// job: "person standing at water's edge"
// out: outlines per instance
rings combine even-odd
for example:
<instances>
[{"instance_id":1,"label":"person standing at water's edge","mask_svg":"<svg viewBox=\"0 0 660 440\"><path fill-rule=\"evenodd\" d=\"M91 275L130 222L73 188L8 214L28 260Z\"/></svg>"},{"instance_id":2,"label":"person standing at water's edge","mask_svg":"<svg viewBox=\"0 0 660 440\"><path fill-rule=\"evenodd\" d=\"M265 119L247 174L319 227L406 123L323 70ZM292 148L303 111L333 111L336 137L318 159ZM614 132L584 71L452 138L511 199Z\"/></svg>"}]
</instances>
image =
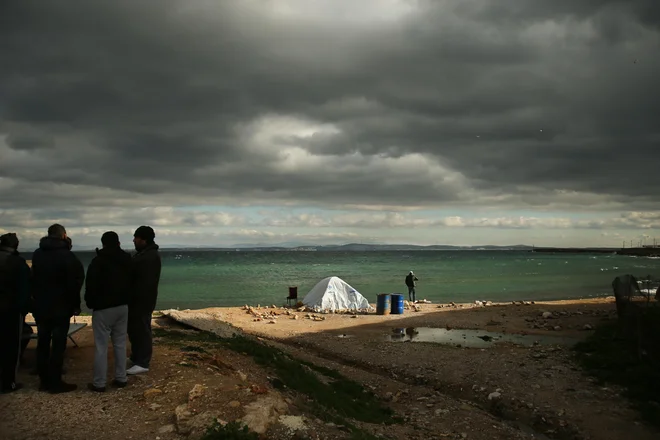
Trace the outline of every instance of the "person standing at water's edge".
<instances>
[{"instance_id":1,"label":"person standing at water's edge","mask_svg":"<svg viewBox=\"0 0 660 440\"><path fill-rule=\"evenodd\" d=\"M87 307L93 310L92 319L95 346L94 369L93 383L87 385L89 389L98 392L104 392L106 388L108 356L108 339L112 339L115 369L113 386L121 388L127 386L126 365L126 348L128 313L128 303L132 287L132 259L130 255L121 249L118 235L111 230L102 234L102 250L96 249L97 256L90 263L87 272L85 298Z\"/></svg>"},{"instance_id":2,"label":"person standing at water's edge","mask_svg":"<svg viewBox=\"0 0 660 440\"><path fill-rule=\"evenodd\" d=\"M62 225L54 224L48 228L48 236L41 239L39 247L33 254L32 263L34 309L33 313L38 327L37 364L41 384L39 389L53 393L69 392L77 389L76 385L66 383L62 381L62 368L71 316L80 315L80 294L85 278L83 265L71 250L66 231Z\"/></svg>"},{"instance_id":3,"label":"person standing at water's edge","mask_svg":"<svg viewBox=\"0 0 660 440\"><path fill-rule=\"evenodd\" d=\"M0 393L10 393L23 387L16 382L16 371L19 358L21 339L21 329L23 322L23 315L26 310L29 294L30 269L26 262L17 252L19 241L16 234L9 233L0 236Z\"/></svg>"},{"instance_id":4,"label":"person standing at water's edge","mask_svg":"<svg viewBox=\"0 0 660 440\"><path fill-rule=\"evenodd\" d=\"M412 270L411 270L405 279L405 283L408 288L409 298L410 302L415 302L416 300L416 294L415 290L416 282L418 279L414 274Z\"/></svg>"},{"instance_id":5,"label":"person standing at water's edge","mask_svg":"<svg viewBox=\"0 0 660 440\"><path fill-rule=\"evenodd\" d=\"M155 309L158 293L158 288L161 271L161 258L158 250L159 246L155 242L155 232L150 226L140 226L134 233L134 243L137 253L133 258L133 274L132 297L129 303L128 334L131 345L131 360L134 365L126 372L131 375L148 372L152 355L152 339L151 324L152 314Z\"/></svg>"}]
</instances>

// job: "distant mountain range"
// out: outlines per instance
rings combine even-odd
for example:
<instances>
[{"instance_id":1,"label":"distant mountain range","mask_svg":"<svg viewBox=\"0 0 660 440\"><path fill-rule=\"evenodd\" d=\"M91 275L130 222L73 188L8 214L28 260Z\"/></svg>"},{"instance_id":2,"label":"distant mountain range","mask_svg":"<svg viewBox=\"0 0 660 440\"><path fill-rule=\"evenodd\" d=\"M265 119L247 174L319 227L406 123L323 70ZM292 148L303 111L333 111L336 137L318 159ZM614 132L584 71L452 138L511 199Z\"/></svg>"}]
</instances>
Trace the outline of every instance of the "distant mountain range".
<instances>
[{"instance_id":1,"label":"distant mountain range","mask_svg":"<svg viewBox=\"0 0 660 440\"><path fill-rule=\"evenodd\" d=\"M654 254L660 254L660 249L629 249L621 250L613 248L600 248L596 247L584 248L568 248L536 247L522 244L501 246L493 245L460 246L450 245L423 245L401 244L375 244L353 243L338 245L320 245L288 242L274 244L258 243L253 244L247 243L235 244L231 246L205 245L194 246L178 244L163 245L160 249L173 251L178 250L213 251L332 251L342 252L397 251L436 251L440 250L469 251L481 250L490 251L530 251L554 253L565 253L604 252L609 253L618 251L623 254L637 255L641 253L645 255L649 253ZM93 251L95 246L78 245L73 249L77 251ZM134 251L131 246L127 251Z\"/></svg>"},{"instance_id":2,"label":"distant mountain range","mask_svg":"<svg viewBox=\"0 0 660 440\"><path fill-rule=\"evenodd\" d=\"M369 244L353 243L341 245L321 245L294 243L262 244L264 243L252 244L241 243L226 247L216 246L200 246L196 247L179 245L171 245L163 246L163 249L185 249L208 250L233 250L256 251L260 250L301 251L404 251L461 250L531 250L533 246L521 245L499 246L488 245L480 246L426 245L428 246L405 244Z\"/></svg>"}]
</instances>

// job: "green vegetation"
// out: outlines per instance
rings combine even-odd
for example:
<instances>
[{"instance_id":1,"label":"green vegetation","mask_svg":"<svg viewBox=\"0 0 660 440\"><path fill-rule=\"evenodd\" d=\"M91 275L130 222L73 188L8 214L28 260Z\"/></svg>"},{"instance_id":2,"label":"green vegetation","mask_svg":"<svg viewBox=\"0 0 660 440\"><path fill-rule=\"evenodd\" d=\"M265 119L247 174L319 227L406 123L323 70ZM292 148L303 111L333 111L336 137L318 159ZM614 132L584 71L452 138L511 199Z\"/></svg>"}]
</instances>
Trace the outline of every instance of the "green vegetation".
<instances>
[{"instance_id":1,"label":"green vegetation","mask_svg":"<svg viewBox=\"0 0 660 440\"><path fill-rule=\"evenodd\" d=\"M207 351L202 347L201 347L194 345L186 345L179 348L184 352L192 352L203 353L207 353Z\"/></svg>"},{"instance_id":2,"label":"green vegetation","mask_svg":"<svg viewBox=\"0 0 660 440\"><path fill-rule=\"evenodd\" d=\"M645 352L640 358L638 341L623 336L618 322L607 323L601 326L586 340L576 345L575 350L577 359L586 371L603 383L609 383L621 386L626 390L625 396L630 399L646 421L660 428L660 345L657 340L660 336L660 307L647 310L642 321L641 330L642 340L641 346Z\"/></svg>"},{"instance_id":3,"label":"green vegetation","mask_svg":"<svg viewBox=\"0 0 660 440\"><path fill-rule=\"evenodd\" d=\"M394 415L391 409L383 405L373 393L364 389L362 385L347 378L334 370L298 360L280 350L253 338L242 336L235 336L231 338L221 338L207 332L182 332L155 328L154 332L156 336L173 343L186 344L184 348L189 349L192 341L230 350L252 357L256 363L271 370L277 377L271 381L276 388L287 388L307 396L311 402L306 403L308 411L324 421L342 425L350 431L354 440L367 440L376 438L349 422L350 419L362 422L378 424L391 424L401 422ZM223 437L211 437L214 439Z\"/></svg>"},{"instance_id":4,"label":"green vegetation","mask_svg":"<svg viewBox=\"0 0 660 440\"><path fill-rule=\"evenodd\" d=\"M200 440L259 440L259 435L253 432L250 432L246 426L242 426L239 422L231 422L225 425L224 426L216 421L207 430L205 434Z\"/></svg>"}]
</instances>

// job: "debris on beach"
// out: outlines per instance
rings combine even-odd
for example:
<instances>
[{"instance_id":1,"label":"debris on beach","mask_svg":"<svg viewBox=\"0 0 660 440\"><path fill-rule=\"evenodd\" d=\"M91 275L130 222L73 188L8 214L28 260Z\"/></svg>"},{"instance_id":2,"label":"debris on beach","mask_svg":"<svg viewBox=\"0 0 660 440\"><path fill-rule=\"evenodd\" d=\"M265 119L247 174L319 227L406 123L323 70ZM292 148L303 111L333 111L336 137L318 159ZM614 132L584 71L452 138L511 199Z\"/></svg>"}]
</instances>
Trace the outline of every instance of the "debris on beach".
<instances>
[{"instance_id":1,"label":"debris on beach","mask_svg":"<svg viewBox=\"0 0 660 440\"><path fill-rule=\"evenodd\" d=\"M309 319L313 321L323 321L327 318L323 316L319 316L315 314L309 314L305 315L305 319Z\"/></svg>"},{"instance_id":2,"label":"debris on beach","mask_svg":"<svg viewBox=\"0 0 660 440\"><path fill-rule=\"evenodd\" d=\"M279 315L275 312L271 311L271 309L268 309L262 313L262 312L252 307L246 305L243 308L247 314L251 314L254 318L253 321L261 321L266 320L270 322L276 320Z\"/></svg>"}]
</instances>

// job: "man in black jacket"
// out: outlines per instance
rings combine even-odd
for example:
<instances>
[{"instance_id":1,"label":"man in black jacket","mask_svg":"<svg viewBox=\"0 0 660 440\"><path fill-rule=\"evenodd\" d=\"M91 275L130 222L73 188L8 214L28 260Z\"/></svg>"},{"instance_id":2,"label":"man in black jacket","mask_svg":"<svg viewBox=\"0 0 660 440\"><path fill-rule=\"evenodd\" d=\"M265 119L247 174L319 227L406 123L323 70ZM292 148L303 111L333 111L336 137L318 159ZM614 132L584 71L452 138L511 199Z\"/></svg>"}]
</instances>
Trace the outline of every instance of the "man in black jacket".
<instances>
[{"instance_id":1,"label":"man in black jacket","mask_svg":"<svg viewBox=\"0 0 660 440\"><path fill-rule=\"evenodd\" d=\"M159 247L155 242L155 232L150 226L140 226L134 233L134 243L137 253L133 258L133 274L132 297L129 303L128 334L131 345L131 359L133 366L127 370L127 375L139 374L148 372L152 355L152 339L151 324L152 314L156 306L161 268L161 259L158 251Z\"/></svg>"},{"instance_id":2,"label":"man in black jacket","mask_svg":"<svg viewBox=\"0 0 660 440\"><path fill-rule=\"evenodd\" d=\"M32 260L33 292L34 308L33 313L38 327L37 364L40 380L40 390L56 393L69 392L77 389L76 385L66 383L62 381L62 368L71 316L80 314L80 294L84 281L84 269L82 264L70 249L65 229L62 225L54 224L48 228L48 236L41 239L39 248L34 252Z\"/></svg>"},{"instance_id":3,"label":"man in black jacket","mask_svg":"<svg viewBox=\"0 0 660 440\"><path fill-rule=\"evenodd\" d=\"M410 302L415 302L416 300L416 293L415 289L416 285L416 281L418 281L418 279L414 274L412 270L411 270L405 279L405 283L408 288L409 298Z\"/></svg>"},{"instance_id":4,"label":"man in black jacket","mask_svg":"<svg viewBox=\"0 0 660 440\"><path fill-rule=\"evenodd\" d=\"M0 236L0 393L7 393L15 391L23 387L16 382L16 371L19 357L21 340L21 330L29 296L30 269L26 262L17 252L19 241L15 233L10 233Z\"/></svg>"},{"instance_id":5,"label":"man in black jacket","mask_svg":"<svg viewBox=\"0 0 660 440\"><path fill-rule=\"evenodd\" d=\"M88 266L86 281L85 301L88 308L93 310L92 321L95 344L94 373L93 383L87 385L91 391L102 392L106 391L108 339L112 339L114 354L115 371L113 385L117 387L125 387L127 383L126 370L126 347L128 312L128 302L131 290L132 260L130 255L121 249L118 235L111 230L103 234L101 240L103 246L101 250L97 249L97 255Z\"/></svg>"}]
</instances>

